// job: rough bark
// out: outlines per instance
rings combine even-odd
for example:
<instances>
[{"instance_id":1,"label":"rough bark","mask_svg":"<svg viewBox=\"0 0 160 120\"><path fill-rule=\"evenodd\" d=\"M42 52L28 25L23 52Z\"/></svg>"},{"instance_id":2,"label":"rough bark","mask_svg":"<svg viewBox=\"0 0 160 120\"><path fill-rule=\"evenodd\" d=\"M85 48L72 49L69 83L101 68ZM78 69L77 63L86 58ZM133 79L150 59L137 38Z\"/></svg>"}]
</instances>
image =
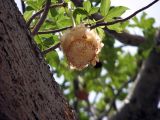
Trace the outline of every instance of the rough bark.
<instances>
[{"instance_id":1,"label":"rough bark","mask_svg":"<svg viewBox=\"0 0 160 120\"><path fill-rule=\"evenodd\" d=\"M127 97L126 102L126 103L118 113L109 120L159 120L160 118L160 110L158 107L160 92L160 52L157 47L153 49L148 58L143 64L141 69L135 81L135 83L133 91L131 91L131 94ZM160 40L160 35L159 38Z\"/></svg>"},{"instance_id":2,"label":"rough bark","mask_svg":"<svg viewBox=\"0 0 160 120\"><path fill-rule=\"evenodd\" d=\"M0 0L0 120L72 120L76 119L73 110L69 106L67 102L64 98L57 83L53 79L52 74L50 73L46 63L45 63L41 54L34 43L30 33L27 29L26 24L22 16L18 10L13 0Z\"/></svg>"}]
</instances>

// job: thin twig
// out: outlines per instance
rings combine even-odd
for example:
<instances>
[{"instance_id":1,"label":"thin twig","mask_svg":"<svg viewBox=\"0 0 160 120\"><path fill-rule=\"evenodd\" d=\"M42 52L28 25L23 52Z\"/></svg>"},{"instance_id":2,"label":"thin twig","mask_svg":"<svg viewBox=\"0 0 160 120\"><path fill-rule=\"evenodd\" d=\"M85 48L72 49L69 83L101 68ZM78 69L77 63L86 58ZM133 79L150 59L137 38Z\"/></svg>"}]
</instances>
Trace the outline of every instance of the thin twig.
<instances>
[{"instance_id":1,"label":"thin twig","mask_svg":"<svg viewBox=\"0 0 160 120\"><path fill-rule=\"evenodd\" d=\"M46 3L43 14L42 15L42 16L34 28L32 32L33 36L36 35L44 21L45 21L46 18L48 13L50 4L51 4L51 0L47 0Z\"/></svg>"},{"instance_id":2,"label":"thin twig","mask_svg":"<svg viewBox=\"0 0 160 120\"><path fill-rule=\"evenodd\" d=\"M111 22L104 22L98 23L95 25L90 26L91 29L93 29L100 26L107 26L112 25L117 23L124 22L130 19L140 12L150 7L154 4L160 0L155 0L146 6L138 10L129 16L123 19L116 20Z\"/></svg>"},{"instance_id":3,"label":"thin twig","mask_svg":"<svg viewBox=\"0 0 160 120\"><path fill-rule=\"evenodd\" d=\"M69 28L72 28L72 26L68 26L70 27L67 27L59 29L54 30L44 31L38 32L38 34L46 34L59 32L65 30Z\"/></svg>"},{"instance_id":4,"label":"thin twig","mask_svg":"<svg viewBox=\"0 0 160 120\"><path fill-rule=\"evenodd\" d=\"M55 45L43 51L42 52L43 55L47 54L49 52L54 50L60 46L60 42Z\"/></svg>"},{"instance_id":5,"label":"thin twig","mask_svg":"<svg viewBox=\"0 0 160 120\"><path fill-rule=\"evenodd\" d=\"M32 17L28 20L27 24L27 27L29 27L34 18L39 15L44 11L44 8L41 9L41 10L34 14L32 15L34 16L30 16ZM67 3L60 3L58 4L54 4L50 6L49 7L49 8L60 7L62 6L65 7Z\"/></svg>"}]
</instances>

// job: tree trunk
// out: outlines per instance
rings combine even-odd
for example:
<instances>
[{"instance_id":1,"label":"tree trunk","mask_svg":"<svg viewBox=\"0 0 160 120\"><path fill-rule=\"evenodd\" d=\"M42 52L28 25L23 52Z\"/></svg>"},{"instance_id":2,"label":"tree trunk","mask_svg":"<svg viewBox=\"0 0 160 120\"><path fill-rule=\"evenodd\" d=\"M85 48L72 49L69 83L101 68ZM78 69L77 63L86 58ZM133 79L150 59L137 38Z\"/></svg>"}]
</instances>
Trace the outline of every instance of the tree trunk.
<instances>
[{"instance_id":1,"label":"tree trunk","mask_svg":"<svg viewBox=\"0 0 160 120\"><path fill-rule=\"evenodd\" d=\"M150 54L150 55L146 61L144 62L140 71L136 78L134 88L130 95L126 98L126 103L120 111L114 116L109 120L160 120L160 110L158 107L160 92L160 52L158 49L154 48ZM160 40L160 35L159 38Z\"/></svg>"},{"instance_id":2,"label":"tree trunk","mask_svg":"<svg viewBox=\"0 0 160 120\"><path fill-rule=\"evenodd\" d=\"M52 75L49 70L49 68L42 57L40 52L34 43L30 33L26 26L26 24L16 5L13 0L0 0L0 120L72 120L76 119L73 110L69 106L67 102L64 98L57 83L54 80Z\"/></svg>"}]
</instances>

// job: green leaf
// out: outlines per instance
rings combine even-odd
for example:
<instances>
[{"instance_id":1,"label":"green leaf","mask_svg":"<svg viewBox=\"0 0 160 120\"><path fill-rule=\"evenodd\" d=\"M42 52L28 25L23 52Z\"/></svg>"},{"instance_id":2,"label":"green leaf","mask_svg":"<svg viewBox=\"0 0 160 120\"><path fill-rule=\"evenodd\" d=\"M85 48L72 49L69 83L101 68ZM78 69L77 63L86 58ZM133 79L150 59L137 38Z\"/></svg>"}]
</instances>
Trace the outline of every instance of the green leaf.
<instances>
[{"instance_id":1,"label":"green leaf","mask_svg":"<svg viewBox=\"0 0 160 120\"><path fill-rule=\"evenodd\" d=\"M102 28L98 27L96 28L98 35L99 35L102 40L105 35L104 30Z\"/></svg>"},{"instance_id":2,"label":"green leaf","mask_svg":"<svg viewBox=\"0 0 160 120\"><path fill-rule=\"evenodd\" d=\"M58 15L58 13L56 9L55 8L51 8L50 11L52 17L56 17L54 16Z\"/></svg>"},{"instance_id":3,"label":"green leaf","mask_svg":"<svg viewBox=\"0 0 160 120\"><path fill-rule=\"evenodd\" d=\"M106 16L108 13L110 6L111 3L110 0L101 0L100 12L102 16Z\"/></svg>"},{"instance_id":4,"label":"green leaf","mask_svg":"<svg viewBox=\"0 0 160 120\"><path fill-rule=\"evenodd\" d=\"M57 19L56 23L59 28L61 28L65 26L71 26L72 25L72 21L70 17L65 16L62 14L58 16Z\"/></svg>"},{"instance_id":5,"label":"green leaf","mask_svg":"<svg viewBox=\"0 0 160 120\"><path fill-rule=\"evenodd\" d=\"M34 10L31 6L27 6L25 10L28 11L30 11Z\"/></svg>"},{"instance_id":6,"label":"green leaf","mask_svg":"<svg viewBox=\"0 0 160 120\"><path fill-rule=\"evenodd\" d=\"M136 16L131 19L137 24L139 24L139 21L137 17Z\"/></svg>"},{"instance_id":7,"label":"green leaf","mask_svg":"<svg viewBox=\"0 0 160 120\"><path fill-rule=\"evenodd\" d=\"M140 27L147 30L148 29L152 28L155 21L155 19L153 18L144 18L142 19L141 20L141 24L139 24Z\"/></svg>"},{"instance_id":8,"label":"green leaf","mask_svg":"<svg viewBox=\"0 0 160 120\"><path fill-rule=\"evenodd\" d=\"M117 24L114 24L107 27L111 30L114 30L118 32L121 32L122 30L121 24L119 23L115 23Z\"/></svg>"},{"instance_id":9,"label":"green leaf","mask_svg":"<svg viewBox=\"0 0 160 120\"><path fill-rule=\"evenodd\" d=\"M29 11L25 12L23 16L24 16L25 20L30 20L28 19L32 16L33 12L34 11Z\"/></svg>"},{"instance_id":10,"label":"green leaf","mask_svg":"<svg viewBox=\"0 0 160 120\"><path fill-rule=\"evenodd\" d=\"M82 8L76 8L73 13L73 17L76 17L77 14L86 15L88 14L86 10Z\"/></svg>"},{"instance_id":11,"label":"green leaf","mask_svg":"<svg viewBox=\"0 0 160 120\"><path fill-rule=\"evenodd\" d=\"M58 66L60 62L58 54L56 51L52 51L52 52L47 53L45 57L48 64L52 67L58 67Z\"/></svg>"},{"instance_id":12,"label":"green leaf","mask_svg":"<svg viewBox=\"0 0 160 120\"><path fill-rule=\"evenodd\" d=\"M89 15L91 15L98 12L99 8L97 7L91 7L93 8L89 11Z\"/></svg>"},{"instance_id":13,"label":"green leaf","mask_svg":"<svg viewBox=\"0 0 160 120\"><path fill-rule=\"evenodd\" d=\"M58 43L59 41L59 36L57 35L52 35L53 38L55 43Z\"/></svg>"},{"instance_id":14,"label":"green leaf","mask_svg":"<svg viewBox=\"0 0 160 120\"><path fill-rule=\"evenodd\" d=\"M144 11L141 17L141 21L145 20L147 15Z\"/></svg>"},{"instance_id":15,"label":"green leaf","mask_svg":"<svg viewBox=\"0 0 160 120\"><path fill-rule=\"evenodd\" d=\"M54 44L55 41L54 40L52 36L48 38L42 38L43 40L43 45L47 47L48 47Z\"/></svg>"},{"instance_id":16,"label":"green leaf","mask_svg":"<svg viewBox=\"0 0 160 120\"><path fill-rule=\"evenodd\" d=\"M89 0L88 0L84 2L83 1L83 6L85 10L89 13L89 12L91 9L91 4Z\"/></svg>"},{"instance_id":17,"label":"green leaf","mask_svg":"<svg viewBox=\"0 0 160 120\"><path fill-rule=\"evenodd\" d=\"M76 20L77 15L79 15L83 16L81 15L87 16L88 14L86 10L80 7L78 8L76 8L73 13L73 16ZM81 16L79 16L79 17L80 17Z\"/></svg>"},{"instance_id":18,"label":"green leaf","mask_svg":"<svg viewBox=\"0 0 160 120\"><path fill-rule=\"evenodd\" d=\"M34 37L35 42L38 44L42 43L42 41L40 37L38 36L40 35L38 35Z\"/></svg>"},{"instance_id":19,"label":"green leaf","mask_svg":"<svg viewBox=\"0 0 160 120\"><path fill-rule=\"evenodd\" d=\"M129 21L126 21L122 23L121 24L122 29L124 29L129 25Z\"/></svg>"},{"instance_id":20,"label":"green leaf","mask_svg":"<svg viewBox=\"0 0 160 120\"><path fill-rule=\"evenodd\" d=\"M155 19L153 18L149 18L145 21L146 25L144 28L147 29L151 28L155 22Z\"/></svg>"},{"instance_id":21,"label":"green leaf","mask_svg":"<svg viewBox=\"0 0 160 120\"><path fill-rule=\"evenodd\" d=\"M120 17L127 9L128 11L128 8L123 6L117 6L119 7L115 7L110 10L105 18L106 22L108 19L114 19L112 18Z\"/></svg>"},{"instance_id":22,"label":"green leaf","mask_svg":"<svg viewBox=\"0 0 160 120\"><path fill-rule=\"evenodd\" d=\"M77 14L75 20L76 23L79 24L81 23L81 15Z\"/></svg>"},{"instance_id":23,"label":"green leaf","mask_svg":"<svg viewBox=\"0 0 160 120\"><path fill-rule=\"evenodd\" d=\"M43 1L45 0L27 0L26 3L27 5L32 7L33 9L37 10L41 9L45 2Z\"/></svg>"}]
</instances>

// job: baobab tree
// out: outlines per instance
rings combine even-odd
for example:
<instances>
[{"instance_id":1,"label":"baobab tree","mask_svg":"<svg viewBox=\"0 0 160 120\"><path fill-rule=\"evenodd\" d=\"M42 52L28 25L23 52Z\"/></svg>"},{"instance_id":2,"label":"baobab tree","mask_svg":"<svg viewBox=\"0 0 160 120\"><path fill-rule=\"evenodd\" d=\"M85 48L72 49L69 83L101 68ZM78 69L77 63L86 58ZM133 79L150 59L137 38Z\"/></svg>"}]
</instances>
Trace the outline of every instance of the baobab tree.
<instances>
[{"instance_id":1,"label":"baobab tree","mask_svg":"<svg viewBox=\"0 0 160 120\"><path fill-rule=\"evenodd\" d=\"M65 120L88 119L96 119L100 120L111 115L110 120L156 120L160 119L160 115L158 106L160 90L159 88L160 84L160 54L159 50L160 38L160 33L157 28L153 28L154 18L146 18L145 12L139 20L135 15L144 10L157 3L160 0L154 0L146 6L136 11L128 17L124 18L119 17L129 8L121 6L116 7L110 6L110 0L101 0L96 1L92 0L83 1L75 0L65 2L53 0L39 0L35 1L29 0L24 1L25 7L25 11L23 15L19 12L14 0L1 0L0 3L0 120ZM74 30L79 24L83 24L85 30L84 35L85 41L87 35L86 31L94 30L102 41L104 45L101 51L99 55L99 60L96 56L93 66L87 65L94 62L89 59L85 64L89 68L84 68L80 71L69 69L68 65L79 65L79 60L82 64L85 58L77 56L82 59L73 61L67 57L73 53L73 49L60 58L56 50L62 47L63 51L65 51L59 40L62 39L65 32ZM133 35L126 31L128 26L133 27L138 27L143 30L144 36ZM136 55L131 55L122 51L123 47L128 45L135 46L139 49ZM102 94L101 99L91 102L88 98L91 91ZM56 83L53 77L55 75L64 77L63 83L60 85ZM124 106L118 111L115 101L124 99ZM75 53L71 58L75 59L76 54L83 51L80 46ZM123 45L119 47L114 46L116 40L120 41ZM91 46L85 48L85 56L89 51L94 52L89 49ZM133 88L131 91L127 89L130 82ZM134 22L134 24L128 22L131 18ZM69 90L69 95L64 91ZM66 42L64 46L70 43ZM105 71L105 75L101 74ZM90 42L93 43L93 38ZM70 50L67 46L66 48Z\"/></svg>"}]
</instances>

